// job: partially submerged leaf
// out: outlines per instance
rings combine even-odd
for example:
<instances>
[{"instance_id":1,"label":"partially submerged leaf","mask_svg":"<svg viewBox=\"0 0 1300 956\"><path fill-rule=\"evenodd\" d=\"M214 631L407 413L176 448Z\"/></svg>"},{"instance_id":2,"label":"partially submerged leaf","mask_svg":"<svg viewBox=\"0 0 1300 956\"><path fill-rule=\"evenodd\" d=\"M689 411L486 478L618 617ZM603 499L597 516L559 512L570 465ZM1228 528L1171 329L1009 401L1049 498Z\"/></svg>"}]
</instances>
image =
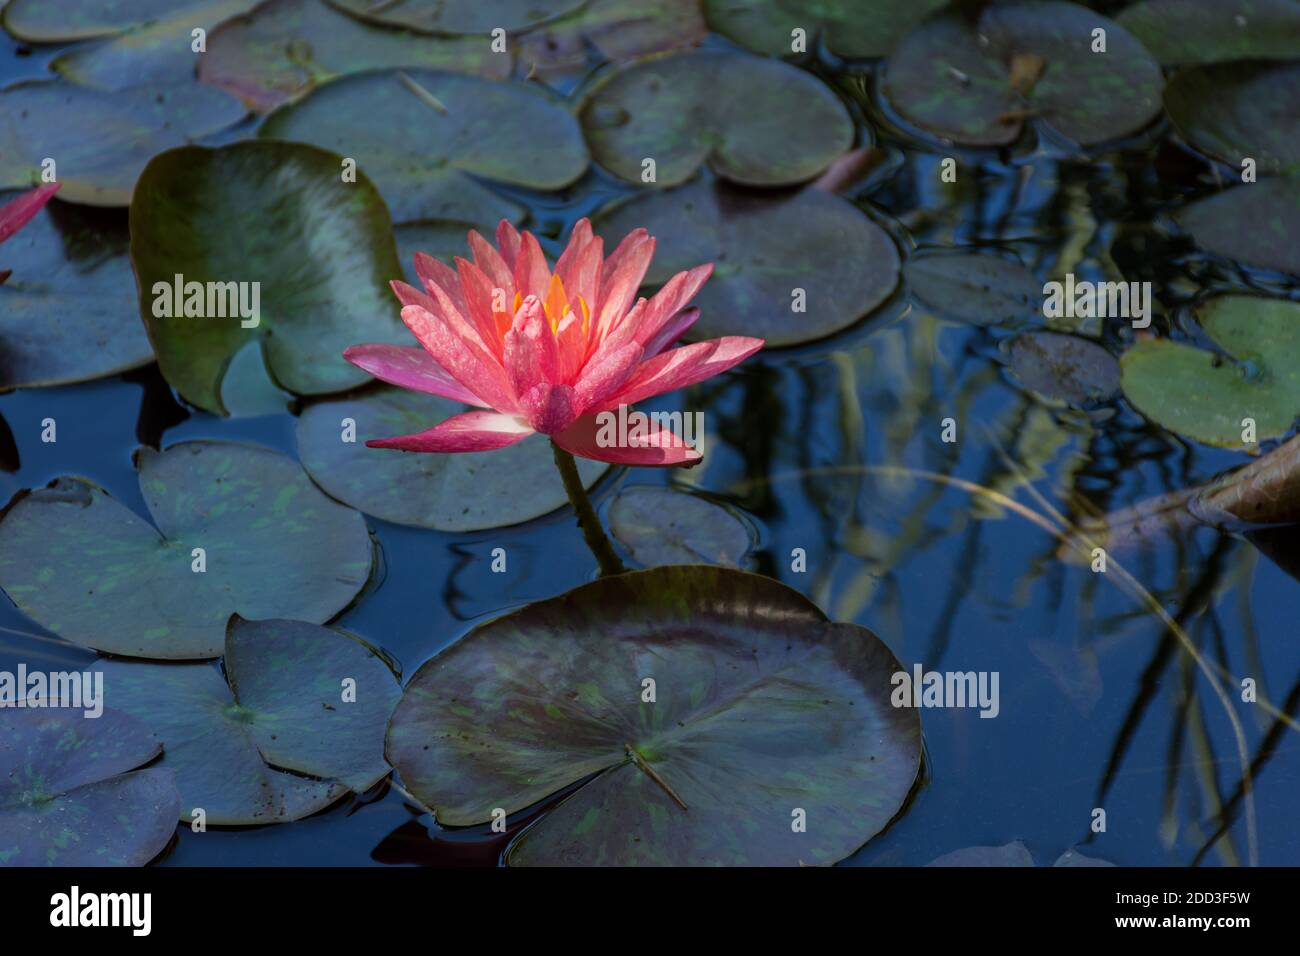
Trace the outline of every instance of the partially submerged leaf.
<instances>
[{"instance_id":1,"label":"partially submerged leaf","mask_svg":"<svg viewBox=\"0 0 1300 956\"><path fill-rule=\"evenodd\" d=\"M1254 59L1289 59L1300 57L1300 5L1294 0L1142 0L1121 11L1115 20L1138 39L1163 66Z\"/></svg>"},{"instance_id":2,"label":"partially submerged leaf","mask_svg":"<svg viewBox=\"0 0 1300 956\"><path fill-rule=\"evenodd\" d=\"M713 564L741 568L755 543L753 532L746 522L727 508L685 491L652 486L633 486L621 490L610 503L608 513L610 531L641 568L675 564Z\"/></svg>"},{"instance_id":3,"label":"partially submerged leaf","mask_svg":"<svg viewBox=\"0 0 1300 956\"><path fill-rule=\"evenodd\" d=\"M93 38L111 36L161 20L175 12L179 2L188 10L200 9L211 4L213 0L132 0L128 2L106 2L102 0L61 0L57 4L42 0L12 0L5 7L0 21L8 33L21 40L33 43L63 43Z\"/></svg>"},{"instance_id":4,"label":"partially submerged leaf","mask_svg":"<svg viewBox=\"0 0 1300 956\"><path fill-rule=\"evenodd\" d=\"M329 0L333 5L362 20L390 27L399 27L435 34L479 36L485 45L493 30L499 29L511 34L530 29L582 8L584 0L493 0L489 4L479 0L405 0L401 3L387 0Z\"/></svg>"},{"instance_id":5,"label":"partially submerged leaf","mask_svg":"<svg viewBox=\"0 0 1300 956\"><path fill-rule=\"evenodd\" d=\"M1017 336L1008 346L1012 373L1024 386L1044 396L1080 406L1113 397L1120 389L1120 367L1116 359L1103 347L1084 338L1052 332L1036 331Z\"/></svg>"},{"instance_id":6,"label":"partially submerged leaf","mask_svg":"<svg viewBox=\"0 0 1300 956\"><path fill-rule=\"evenodd\" d=\"M697 45L709 33L697 0L658 0L653 5L640 0L589 0L579 10L518 37L519 58L525 70L549 76L583 69L591 59L593 49L607 61L616 62L639 56Z\"/></svg>"},{"instance_id":7,"label":"partially submerged leaf","mask_svg":"<svg viewBox=\"0 0 1300 956\"><path fill-rule=\"evenodd\" d=\"M1292 107L1300 97L1300 63L1237 63L1233 62L1185 68L1173 76L1164 90L1164 102L1172 123L1189 143L1201 152L1241 170L1245 159L1253 159L1257 172L1300 172L1300 118Z\"/></svg>"},{"instance_id":8,"label":"partially submerged leaf","mask_svg":"<svg viewBox=\"0 0 1300 956\"><path fill-rule=\"evenodd\" d=\"M925 865L933 867L1030 867L1034 866L1033 858L1023 842L1017 840L1001 846L977 846L955 850L938 858Z\"/></svg>"},{"instance_id":9,"label":"partially submerged leaf","mask_svg":"<svg viewBox=\"0 0 1300 956\"><path fill-rule=\"evenodd\" d=\"M1002 324L1038 314L1042 306L1041 285L1030 271L1018 261L981 253L958 253L920 256L909 260L903 270L908 287L916 298L942 315L981 325Z\"/></svg>"},{"instance_id":10,"label":"partially submerged leaf","mask_svg":"<svg viewBox=\"0 0 1300 956\"><path fill-rule=\"evenodd\" d=\"M1189 232L1198 245L1213 254L1238 261L1248 266L1277 271L1300 277L1300 243L1295 242L1300 233L1300 179L1292 177L1275 177L1240 185L1192 203L1175 213L1175 220Z\"/></svg>"},{"instance_id":11,"label":"partially submerged leaf","mask_svg":"<svg viewBox=\"0 0 1300 956\"><path fill-rule=\"evenodd\" d=\"M903 36L932 12L943 6L946 0L821 0L815 3L804 3L797 0L705 0L705 10L710 25L720 33L739 44L757 52L773 56L791 55L796 30L802 30L806 52L814 52L819 39L833 55L850 58L880 57L889 53Z\"/></svg>"}]
</instances>

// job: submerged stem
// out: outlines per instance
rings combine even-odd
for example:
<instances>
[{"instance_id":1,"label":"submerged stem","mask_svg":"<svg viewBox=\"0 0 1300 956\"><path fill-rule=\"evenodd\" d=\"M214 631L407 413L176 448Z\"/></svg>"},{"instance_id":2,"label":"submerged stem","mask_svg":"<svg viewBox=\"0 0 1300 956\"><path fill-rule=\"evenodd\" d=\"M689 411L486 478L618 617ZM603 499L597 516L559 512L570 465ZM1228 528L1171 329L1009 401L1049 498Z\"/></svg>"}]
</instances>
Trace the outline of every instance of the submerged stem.
<instances>
[{"instance_id":1,"label":"submerged stem","mask_svg":"<svg viewBox=\"0 0 1300 956\"><path fill-rule=\"evenodd\" d=\"M602 576L624 573L627 569L614 550L588 497L573 455L552 442L554 458L569 499L574 508L587 545L597 560Z\"/></svg>"}]
</instances>

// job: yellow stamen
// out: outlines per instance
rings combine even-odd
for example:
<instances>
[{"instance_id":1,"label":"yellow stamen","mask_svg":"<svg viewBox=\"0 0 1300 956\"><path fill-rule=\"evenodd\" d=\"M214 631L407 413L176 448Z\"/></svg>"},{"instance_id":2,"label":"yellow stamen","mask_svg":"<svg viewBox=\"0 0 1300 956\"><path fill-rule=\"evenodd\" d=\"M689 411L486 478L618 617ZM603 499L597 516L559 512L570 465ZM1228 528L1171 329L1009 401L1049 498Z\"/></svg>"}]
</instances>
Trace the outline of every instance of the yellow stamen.
<instances>
[{"instance_id":1,"label":"yellow stamen","mask_svg":"<svg viewBox=\"0 0 1300 956\"><path fill-rule=\"evenodd\" d=\"M582 334L584 340L588 337L590 325L590 309L584 297L580 294L578 297L578 301L581 307L583 317Z\"/></svg>"},{"instance_id":2,"label":"yellow stamen","mask_svg":"<svg viewBox=\"0 0 1300 956\"><path fill-rule=\"evenodd\" d=\"M551 325L552 333L556 332L560 320L568 310L568 301L562 281L558 275L552 275L547 293L543 303L544 311Z\"/></svg>"}]
</instances>

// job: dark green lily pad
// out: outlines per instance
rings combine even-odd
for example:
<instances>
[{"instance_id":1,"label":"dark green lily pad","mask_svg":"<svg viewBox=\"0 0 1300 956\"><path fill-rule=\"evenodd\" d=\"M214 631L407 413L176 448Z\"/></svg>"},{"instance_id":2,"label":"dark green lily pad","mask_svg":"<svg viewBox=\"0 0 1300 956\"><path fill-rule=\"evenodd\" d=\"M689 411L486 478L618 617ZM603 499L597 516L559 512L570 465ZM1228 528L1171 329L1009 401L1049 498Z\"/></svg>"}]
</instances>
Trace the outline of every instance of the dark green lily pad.
<instances>
[{"instance_id":1,"label":"dark green lily pad","mask_svg":"<svg viewBox=\"0 0 1300 956\"><path fill-rule=\"evenodd\" d=\"M1107 399L1115 395L1120 389L1120 363L1103 347L1087 339L1053 332L1035 331L1018 336L1007 346L1013 375L1022 385L1046 397L1080 406Z\"/></svg>"},{"instance_id":2,"label":"dark green lily pad","mask_svg":"<svg viewBox=\"0 0 1300 956\"><path fill-rule=\"evenodd\" d=\"M707 20L715 30L744 47L770 56L788 56L792 54L792 31L797 28L805 30L807 52L815 52L818 37L835 56L850 58L872 58L887 55L902 37L927 16L944 5L947 0L820 0L810 3L805 0L704 0Z\"/></svg>"},{"instance_id":3,"label":"dark green lily pad","mask_svg":"<svg viewBox=\"0 0 1300 956\"><path fill-rule=\"evenodd\" d=\"M1210 253L1238 261L1246 265L1300 276L1300 243L1295 242L1300 233L1300 179L1279 176L1241 185L1190 204L1175 214L1175 220L1190 233L1196 243Z\"/></svg>"},{"instance_id":4,"label":"dark green lily pad","mask_svg":"<svg viewBox=\"0 0 1300 956\"><path fill-rule=\"evenodd\" d=\"M520 62L527 71L549 76L585 69L590 64L592 48L606 61L617 62L643 55L697 45L709 33L697 0L658 0L653 5L641 0L589 0L581 8L566 16L534 30L518 38Z\"/></svg>"},{"instance_id":5,"label":"dark green lily pad","mask_svg":"<svg viewBox=\"0 0 1300 956\"><path fill-rule=\"evenodd\" d=\"M259 136L312 143L355 159L383 193L396 221L447 219L495 225L500 218L519 219L523 209L474 178L540 190L556 190L575 182L587 168L588 158L576 120L562 104L535 87L425 70L361 73L322 84L301 100L286 105L267 117Z\"/></svg>"},{"instance_id":6,"label":"dark green lily pad","mask_svg":"<svg viewBox=\"0 0 1300 956\"><path fill-rule=\"evenodd\" d=\"M175 2L155 18L140 22L122 35L94 44L79 47L54 59L50 64L53 69L74 83L110 90L118 90L143 84L183 83L193 80L196 69L211 53L193 51L193 30L201 28L209 35L225 19L249 12L261 0L202 0L179 7ZM130 7L134 4L110 4L115 7Z\"/></svg>"},{"instance_id":7,"label":"dark green lily pad","mask_svg":"<svg viewBox=\"0 0 1300 956\"><path fill-rule=\"evenodd\" d=\"M423 454L365 447L365 440L420 432L467 408L439 396L382 386L352 397L313 404L304 411L297 425L298 455L311 477L330 495L364 512L387 521L445 531L463 532L516 524L552 512L568 502L546 437L538 435L491 453ZM578 471L589 487L609 466L581 458ZM355 442L343 442L345 417L355 421Z\"/></svg>"},{"instance_id":8,"label":"dark green lily pad","mask_svg":"<svg viewBox=\"0 0 1300 956\"><path fill-rule=\"evenodd\" d=\"M887 232L846 199L816 190L771 195L737 190L724 184L701 181L675 190L643 194L600 214L595 225L607 246L636 227L646 227L659 243L644 282L659 286L677 272L711 261L716 270L693 302L703 310L689 337L700 339L723 335L747 335L765 338L769 347L812 341L848 328L889 298L897 286L900 269L899 253ZM803 289L804 312L795 311L799 289Z\"/></svg>"},{"instance_id":9,"label":"dark green lily pad","mask_svg":"<svg viewBox=\"0 0 1300 956\"><path fill-rule=\"evenodd\" d=\"M1172 431L1207 444L1232 448L1258 447L1242 443L1243 419L1254 418L1258 440L1286 434L1300 413L1300 303L1236 295L1213 298L1197 309L1197 318L1205 334L1225 355L1180 342L1154 338L1140 341L1121 356L1125 397L1145 416Z\"/></svg>"},{"instance_id":10,"label":"dark green lily pad","mask_svg":"<svg viewBox=\"0 0 1300 956\"><path fill-rule=\"evenodd\" d=\"M162 743L139 722L116 709L107 709L91 720L80 709L0 709L0 866L142 866L158 855L172 839L181 803L172 772L158 767L128 772L156 758Z\"/></svg>"},{"instance_id":11,"label":"dark green lily pad","mask_svg":"<svg viewBox=\"0 0 1300 956\"><path fill-rule=\"evenodd\" d=\"M200 61L198 79L235 95L257 112L267 112L335 77L385 67L430 68L503 79L510 75L512 56L493 52L482 36L431 38L425 35L370 26L335 9L323 0L272 0L247 15L228 20L209 37L208 52Z\"/></svg>"},{"instance_id":12,"label":"dark green lily pad","mask_svg":"<svg viewBox=\"0 0 1300 956\"><path fill-rule=\"evenodd\" d=\"M1176 129L1198 151L1240 169L1245 158L1254 159L1257 173L1300 172L1300 119L1293 106L1300 98L1300 63L1264 63L1221 63L1183 69L1171 78L1163 94L1166 108Z\"/></svg>"},{"instance_id":13,"label":"dark green lily pad","mask_svg":"<svg viewBox=\"0 0 1300 956\"><path fill-rule=\"evenodd\" d=\"M809 181L853 145L854 128L846 108L827 86L810 74L782 62L738 53L711 50L648 58L607 75L588 92L579 110L583 130L594 159L622 180L641 185L644 159L655 160L655 186L666 187L684 183L706 162L719 176L745 185L776 186Z\"/></svg>"},{"instance_id":14,"label":"dark green lily pad","mask_svg":"<svg viewBox=\"0 0 1300 956\"><path fill-rule=\"evenodd\" d=\"M1116 139L1138 131L1160 115L1163 77L1159 66L1132 35L1117 24L1082 6L1061 2L991 4L983 7L975 21L958 9L931 17L903 39L886 61L882 81L884 95L904 119L931 134L955 142L977 146L1005 145L1019 138L1025 119L1032 117L1079 144L1089 145ZM1092 30L1106 30L1106 53L1092 53Z\"/></svg>"},{"instance_id":15,"label":"dark green lily pad","mask_svg":"<svg viewBox=\"0 0 1300 956\"><path fill-rule=\"evenodd\" d=\"M176 659L215 657L222 652L227 618L236 612L251 618L287 617L316 622L328 621L354 599L369 577L373 550L362 516L322 495L293 460L266 449L225 442L194 441L177 444L160 453L146 448L137 453L141 492L157 528L83 478L65 478L18 498L0 522L0 586L27 616L74 644L124 656ZM193 571L194 548L204 548L206 571Z\"/></svg>"},{"instance_id":16,"label":"dark green lily pad","mask_svg":"<svg viewBox=\"0 0 1300 956\"><path fill-rule=\"evenodd\" d=\"M135 281L127 253L128 235L124 216L118 211L107 211L56 203L48 205L4 244L2 262L13 273L0 289L0 390L77 382L125 371L152 362L152 349L139 320ZM0 205L12 197L0 192Z\"/></svg>"},{"instance_id":17,"label":"dark green lily pad","mask_svg":"<svg viewBox=\"0 0 1300 956\"><path fill-rule=\"evenodd\" d=\"M829 622L804 596L770 579L732 569L680 565L608 577L485 623L425 664L411 680L391 720L386 753L407 786L449 826L487 822L497 807L512 815L580 781L582 785L528 829L510 849L507 862L517 865L785 865L834 863L852 853L898 813L916 778L920 757L920 723L916 710L890 706L891 677L901 666L883 643L864 627ZM653 679L655 703L642 701ZM800 809L806 816L806 832L797 832Z\"/></svg>"},{"instance_id":18,"label":"dark green lily pad","mask_svg":"<svg viewBox=\"0 0 1300 956\"><path fill-rule=\"evenodd\" d=\"M1018 840L1001 846L980 846L964 848L950 852L925 865L932 867L1033 867L1035 862L1024 843Z\"/></svg>"},{"instance_id":19,"label":"dark green lily pad","mask_svg":"<svg viewBox=\"0 0 1300 956\"><path fill-rule=\"evenodd\" d=\"M499 28L511 33L527 30L581 8L585 0L494 0L488 4L480 0L405 0L401 2L385 2L381 0L329 0L333 5L359 19L391 27L400 27L427 33L457 35L481 35L486 43L491 31Z\"/></svg>"},{"instance_id":20,"label":"dark green lily pad","mask_svg":"<svg viewBox=\"0 0 1300 956\"><path fill-rule=\"evenodd\" d=\"M1300 57L1300 5L1293 0L1143 0L1119 12L1116 21L1136 37L1162 65L1168 66L1252 59L1288 59Z\"/></svg>"},{"instance_id":21,"label":"dark green lily pad","mask_svg":"<svg viewBox=\"0 0 1300 956\"><path fill-rule=\"evenodd\" d=\"M386 208L375 187L360 173L356 182L343 182L341 158L303 144L253 141L213 150L190 146L155 157L142 176L131 213L133 262L139 279L141 313L166 378L188 402L206 410L225 414L220 385L233 356L251 342L260 341L268 370L279 385L298 395L328 394L361 385L369 376L343 360L342 350L358 342L408 342L388 282L401 274ZM242 291L260 290L259 325L245 329L242 317L156 316L156 284L173 288L178 273L186 283L246 283Z\"/></svg>"},{"instance_id":22,"label":"dark green lily pad","mask_svg":"<svg viewBox=\"0 0 1300 956\"><path fill-rule=\"evenodd\" d=\"M0 20L5 30L18 39L33 43L62 43L113 35L165 18L176 11L178 0L117 0L113 3L102 0L61 0L57 4L44 0L12 0L7 5ZM193 0L187 8L200 8L211 4L212 0Z\"/></svg>"},{"instance_id":23,"label":"dark green lily pad","mask_svg":"<svg viewBox=\"0 0 1300 956\"><path fill-rule=\"evenodd\" d=\"M678 564L711 564L741 568L756 542L752 527L729 509L687 492L655 486L633 486L620 490L608 507L608 521L611 532L639 566L648 567Z\"/></svg>"},{"instance_id":24,"label":"dark green lily pad","mask_svg":"<svg viewBox=\"0 0 1300 956\"><path fill-rule=\"evenodd\" d=\"M246 113L240 103L218 90L191 83L139 87L112 93L62 82L25 82L0 91L0 159L0 188L26 187L40 182L45 158L55 158L57 180L63 185L58 197L62 201L101 206L125 206L129 204L136 181L149 159L160 152L223 129L238 121Z\"/></svg>"},{"instance_id":25,"label":"dark green lily pad","mask_svg":"<svg viewBox=\"0 0 1300 956\"><path fill-rule=\"evenodd\" d=\"M904 269L907 285L916 298L942 315L981 325L990 325L1013 321L1040 313L1042 305L1041 285L1032 273L1018 261L985 254L959 253L922 256L909 260Z\"/></svg>"}]
</instances>

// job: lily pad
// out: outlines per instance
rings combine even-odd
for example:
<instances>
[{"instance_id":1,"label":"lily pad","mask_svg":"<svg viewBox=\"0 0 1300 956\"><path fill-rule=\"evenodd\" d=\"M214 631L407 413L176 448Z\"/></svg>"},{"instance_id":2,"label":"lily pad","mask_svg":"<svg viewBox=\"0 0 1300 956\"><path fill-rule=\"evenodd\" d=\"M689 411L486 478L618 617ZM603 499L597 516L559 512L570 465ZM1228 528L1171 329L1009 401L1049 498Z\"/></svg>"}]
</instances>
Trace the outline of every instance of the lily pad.
<instances>
[{"instance_id":1,"label":"lily pad","mask_svg":"<svg viewBox=\"0 0 1300 956\"><path fill-rule=\"evenodd\" d=\"M494 0L490 4L479 0L404 0L400 2L387 2L372 0L329 0L333 5L362 20L386 26L407 28L425 33L479 35L486 39L494 29L504 29L508 34L527 30L581 8L585 0Z\"/></svg>"},{"instance_id":2,"label":"lily pad","mask_svg":"<svg viewBox=\"0 0 1300 956\"><path fill-rule=\"evenodd\" d=\"M763 337L771 347L817 340L849 327L889 298L899 283L900 259L890 235L848 200L816 190L773 195L742 191L720 184L701 181L672 191L647 193L601 213L596 224L607 245L636 227L646 227L659 243L644 283L659 286L678 272L707 261L715 263L714 274L695 299L703 314L690 331L695 339L737 334Z\"/></svg>"},{"instance_id":3,"label":"lily pad","mask_svg":"<svg viewBox=\"0 0 1300 956\"><path fill-rule=\"evenodd\" d=\"M180 802L172 771L157 767L129 772L157 757L162 745L142 724L122 712L108 708L91 720L79 709L4 709L0 709L0 866L143 866L164 850L174 834Z\"/></svg>"},{"instance_id":4,"label":"lily pad","mask_svg":"<svg viewBox=\"0 0 1300 956\"><path fill-rule=\"evenodd\" d=\"M390 522L456 533L516 524L552 512L568 503L547 438L538 435L489 454L415 454L365 447L366 439L419 432L467 409L440 396L381 386L352 397L313 404L304 411L297 424L298 454L309 474L328 494L366 513ZM582 458L578 472L590 487L609 466ZM354 442L345 441L345 418L355 422Z\"/></svg>"},{"instance_id":5,"label":"lily pad","mask_svg":"<svg viewBox=\"0 0 1300 956\"><path fill-rule=\"evenodd\" d=\"M1201 329L1223 353L1214 352L1181 342L1153 338L1138 342L1122 356L1124 394L1142 414L1171 431L1211 445L1234 448L1257 448L1242 442L1243 419L1253 418L1259 440L1287 433L1300 413L1300 303L1236 295L1212 298L1196 311Z\"/></svg>"},{"instance_id":6,"label":"lily pad","mask_svg":"<svg viewBox=\"0 0 1300 956\"><path fill-rule=\"evenodd\" d=\"M335 77L385 67L430 68L503 79L509 75L513 61L509 54L495 53L481 36L435 38L409 32L372 27L343 13L321 0L271 0L247 15L228 20L209 37L208 51L199 64L199 79L236 96L257 112L267 112Z\"/></svg>"},{"instance_id":7,"label":"lily pad","mask_svg":"<svg viewBox=\"0 0 1300 956\"><path fill-rule=\"evenodd\" d=\"M194 441L177 444L160 453L147 448L137 451L140 488L156 528L87 480L64 477L16 499L0 522L0 586L23 612L54 633L76 644L124 656L175 659L213 658L222 652L227 618L236 612L251 618L290 617L319 623L330 619L353 600L369 577L373 548L362 516L322 495L293 460L265 449L225 442ZM200 547L205 570L195 571Z\"/></svg>"},{"instance_id":8,"label":"lily pad","mask_svg":"<svg viewBox=\"0 0 1300 956\"><path fill-rule=\"evenodd\" d=\"M280 108L266 119L259 136L312 143L355 159L384 195L395 221L447 219L495 225L500 218L519 219L523 208L481 183L477 179L540 190L558 190L576 181L588 167L588 155L575 119L562 104L535 87L425 70L360 73L321 85L303 99Z\"/></svg>"},{"instance_id":9,"label":"lily pad","mask_svg":"<svg viewBox=\"0 0 1300 956\"><path fill-rule=\"evenodd\" d=\"M1001 846L975 846L952 851L925 865L932 867L1033 867L1034 863L1032 856L1023 842L1018 840Z\"/></svg>"},{"instance_id":10,"label":"lily pad","mask_svg":"<svg viewBox=\"0 0 1300 956\"><path fill-rule=\"evenodd\" d=\"M592 48L606 61L617 62L643 55L698 45L709 33L697 0L658 0L653 5L640 0L588 0L580 9L518 38L520 60L527 70L547 76L583 69L590 64Z\"/></svg>"},{"instance_id":11,"label":"lily pad","mask_svg":"<svg viewBox=\"0 0 1300 956\"><path fill-rule=\"evenodd\" d=\"M1300 5L1293 0L1143 0L1121 11L1116 18L1117 22L1135 36L1162 65L1169 66L1239 60L1288 59L1300 57Z\"/></svg>"},{"instance_id":12,"label":"lily pad","mask_svg":"<svg viewBox=\"0 0 1300 956\"><path fill-rule=\"evenodd\" d=\"M5 30L18 39L33 43L62 43L115 35L162 19L175 12L178 0L135 0L112 2L101 0L61 0L56 4L43 0L9 0L0 20ZM210 5L211 0L194 0L188 7L195 8Z\"/></svg>"},{"instance_id":13,"label":"lily pad","mask_svg":"<svg viewBox=\"0 0 1300 956\"><path fill-rule=\"evenodd\" d=\"M211 150L193 146L165 153L148 164L131 211L132 257L139 280L140 310L166 379L188 402L214 413L225 413L220 387L232 358L249 342L260 341L267 368L278 384L297 395L328 394L361 385L369 376L342 360L342 350L358 341L408 341L387 282L401 275L386 208L375 187L359 172L355 182L344 182L342 158L303 144L253 141ZM203 282L202 316L177 314L176 278L179 274L186 284ZM260 309L256 325L239 314L228 292L241 293L244 306L252 306L255 291ZM190 299L182 287L181 305Z\"/></svg>"},{"instance_id":14,"label":"lily pad","mask_svg":"<svg viewBox=\"0 0 1300 956\"><path fill-rule=\"evenodd\" d=\"M905 34L931 13L945 5L948 0L818 0L812 4L805 0L705 0L707 21L718 32L748 49L771 56L789 56L792 52L793 30L803 29L806 40L806 50L813 52L818 38L833 55L849 58L872 58L887 55Z\"/></svg>"},{"instance_id":15,"label":"lily pad","mask_svg":"<svg viewBox=\"0 0 1300 956\"><path fill-rule=\"evenodd\" d=\"M1300 63L1261 63L1225 63L1185 68L1171 78L1163 94L1167 111L1178 132L1198 151L1240 169L1245 158L1254 159L1257 172L1300 172L1300 119L1293 107L1300 96Z\"/></svg>"},{"instance_id":16,"label":"lily pad","mask_svg":"<svg viewBox=\"0 0 1300 956\"><path fill-rule=\"evenodd\" d=\"M1012 372L1017 380L1026 387L1044 396L1080 406L1107 399L1115 395L1120 390L1120 366L1114 356L1102 346L1083 338L1052 332L1036 331L1021 335L1010 342L1008 349Z\"/></svg>"},{"instance_id":17,"label":"lily pad","mask_svg":"<svg viewBox=\"0 0 1300 956\"><path fill-rule=\"evenodd\" d=\"M649 486L634 486L621 490L609 504L608 519L611 532L641 567L649 567L678 564L712 564L730 567L742 567L755 542L753 531L748 524L729 509L692 494L668 488Z\"/></svg>"},{"instance_id":18,"label":"lily pad","mask_svg":"<svg viewBox=\"0 0 1300 956\"><path fill-rule=\"evenodd\" d=\"M0 390L77 382L114 374L150 363L154 354L139 319L134 277L127 251L129 237L123 213L55 203L48 205L4 244L1 260L13 273L0 289ZM0 193L0 204L13 197Z\"/></svg>"},{"instance_id":19,"label":"lily pad","mask_svg":"<svg viewBox=\"0 0 1300 956\"><path fill-rule=\"evenodd\" d=\"M887 647L865 627L830 622L801 594L768 578L723 568L680 565L608 577L485 623L425 664L411 679L390 723L387 754L407 786L449 826L489 821L497 807L512 815L576 783L578 787L527 830L508 851L514 865L767 865L830 864L851 854L898 813L916 778L920 760L920 722L915 710L890 706L891 676L901 667ZM806 833L791 825L800 810L806 816ZM654 702L643 702L649 679L654 679Z\"/></svg>"},{"instance_id":20,"label":"lily pad","mask_svg":"<svg viewBox=\"0 0 1300 956\"><path fill-rule=\"evenodd\" d=\"M1117 865L1112 862L1098 858L1085 855L1074 848L1070 848L1063 852L1052 865L1056 867L1113 867Z\"/></svg>"},{"instance_id":21,"label":"lily pad","mask_svg":"<svg viewBox=\"0 0 1300 956\"><path fill-rule=\"evenodd\" d=\"M59 200L98 206L128 206L137 179L151 156L232 125L246 113L238 101L217 90L195 84L135 87L115 93L58 82L21 82L0 92L0 188L24 187L41 181L43 163L47 158L56 160L56 178L62 185Z\"/></svg>"},{"instance_id":22,"label":"lily pad","mask_svg":"<svg viewBox=\"0 0 1300 956\"><path fill-rule=\"evenodd\" d=\"M925 255L910 260L903 269L909 288L918 300L941 314L979 325L993 325L1025 318L1041 312L1042 302L1041 285L1030 271L1018 261L977 253Z\"/></svg>"},{"instance_id":23,"label":"lily pad","mask_svg":"<svg viewBox=\"0 0 1300 956\"><path fill-rule=\"evenodd\" d=\"M1093 145L1135 133L1160 115L1163 78L1160 68L1138 41L1116 23L1084 7L1065 2L1002 3L983 6L975 19L956 9L933 16L902 40L885 64L881 87L886 98L906 121L940 138L976 147L1010 144L1020 136L1024 122L1031 117L1078 144ZM1092 53L1092 30L1105 29L1106 53Z\"/></svg>"},{"instance_id":24,"label":"lily pad","mask_svg":"<svg viewBox=\"0 0 1300 956\"><path fill-rule=\"evenodd\" d=\"M1300 233L1300 178L1278 177L1241 185L1190 204L1175 214L1176 221L1189 232L1197 244L1210 253L1238 261L1246 265L1300 276L1300 243L1295 242Z\"/></svg>"},{"instance_id":25,"label":"lily pad","mask_svg":"<svg viewBox=\"0 0 1300 956\"><path fill-rule=\"evenodd\" d=\"M646 159L655 160L655 186L666 187L684 183L706 162L720 177L747 185L766 186L789 185L811 180L853 145L854 127L846 108L833 91L814 76L786 63L735 52L708 50L644 59L608 75L590 89L579 109L583 130L594 159L619 178L642 186Z\"/></svg>"}]
</instances>

